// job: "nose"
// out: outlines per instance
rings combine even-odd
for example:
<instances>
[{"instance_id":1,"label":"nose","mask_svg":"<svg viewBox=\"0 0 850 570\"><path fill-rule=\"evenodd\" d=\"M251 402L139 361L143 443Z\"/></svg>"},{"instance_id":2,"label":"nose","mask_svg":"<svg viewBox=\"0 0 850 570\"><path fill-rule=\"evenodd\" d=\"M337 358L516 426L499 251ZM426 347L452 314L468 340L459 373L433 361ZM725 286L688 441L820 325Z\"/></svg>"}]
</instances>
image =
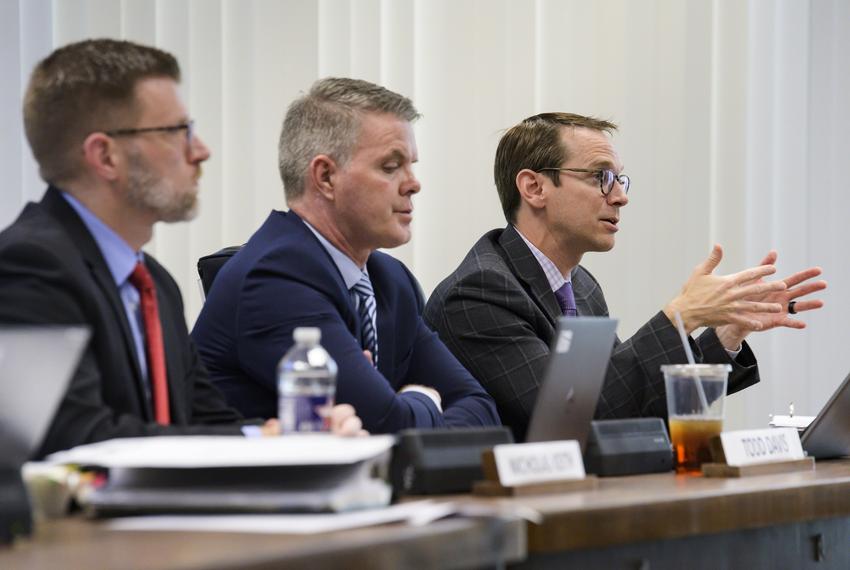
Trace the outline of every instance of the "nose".
<instances>
[{"instance_id":1,"label":"nose","mask_svg":"<svg viewBox=\"0 0 850 570\"><path fill-rule=\"evenodd\" d=\"M209 149L200 137L196 134L192 136L189 146L190 162L195 163L199 163L205 161L209 158L211 153Z\"/></svg>"},{"instance_id":2,"label":"nose","mask_svg":"<svg viewBox=\"0 0 850 570\"><path fill-rule=\"evenodd\" d=\"M614 185L614 188L608 194L606 197L609 204L622 207L628 204L629 199L624 189L624 186L617 180Z\"/></svg>"},{"instance_id":3,"label":"nose","mask_svg":"<svg viewBox=\"0 0 850 570\"><path fill-rule=\"evenodd\" d=\"M402 191L404 195L411 194L415 194L421 191L421 185L418 179L415 175L412 169L410 169L408 178L402 186Z\"/></svg>"}]
</instances>

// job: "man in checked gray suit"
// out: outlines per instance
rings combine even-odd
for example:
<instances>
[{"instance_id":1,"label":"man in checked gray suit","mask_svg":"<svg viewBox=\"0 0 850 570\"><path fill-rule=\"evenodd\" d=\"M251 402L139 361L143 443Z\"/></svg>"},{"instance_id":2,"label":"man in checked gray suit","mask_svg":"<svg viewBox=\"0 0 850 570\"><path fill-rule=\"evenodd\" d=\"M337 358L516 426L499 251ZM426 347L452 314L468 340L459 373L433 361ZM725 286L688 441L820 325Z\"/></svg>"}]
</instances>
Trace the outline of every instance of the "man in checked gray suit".
<instances>
[{"instance_id":1,"label":"man in checked gray suit","mask_svg":"<svg viewBox=\"0 0 850 570\"><path fill-rule=\"evenodd\" d=\"M622 207L628 204L629 180L609 137L617 126L607 121L564 113L547 113L530 117L507 131L497 147L494 170L496 185L508 226L488 232L477 242L455 272L438 285L425 308L425 319L462 363L495 398L503 422L512 428L517 441L523 441L560 315L608 316L608 310L599 282L579 263L586 252L612 250ZM763 278L775 272L776 251L770 251L759 266L726 276L712 274L722 258L722 249L716 244L708 258L697 266L679 294L626 341L616 340L596 414L596 418L667 416L661 364L687 361L673 322L678 311L688 334L700 327L709 327L692 344L697 361L732 364L728 392L734 392L759 382L756 359L744 339L751 332L779 327L802 328L806 325L788 315L822 307L821 300L794 300L827 287L825 282L811 280L820 274L820 268L807 268L781 281L765 282Z\"/></svg>"}]
</instances>

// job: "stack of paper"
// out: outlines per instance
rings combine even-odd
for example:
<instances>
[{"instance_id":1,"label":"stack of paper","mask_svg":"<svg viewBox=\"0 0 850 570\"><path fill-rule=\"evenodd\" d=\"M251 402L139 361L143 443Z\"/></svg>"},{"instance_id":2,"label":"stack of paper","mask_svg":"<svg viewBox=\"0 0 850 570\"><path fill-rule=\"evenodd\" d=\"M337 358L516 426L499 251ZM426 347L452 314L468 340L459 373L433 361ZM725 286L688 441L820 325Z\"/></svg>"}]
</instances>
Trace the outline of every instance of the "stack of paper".
<instances>
[{"instance_id":1,"label":"stack of paper","mask_svg":"<svg viewBox=\"0 0 850 570\"><path fill-rule=\"evenodd\" d=\"M309 434L257 439L222 436L159 437L119 439L83 446L51 455L48 460L52 463L102 469L109 473L105 484L91 486L77 498L83 506L96 514L125 514L139 512L264 512L338 511L388 505L392 490L384 480L375 477L375 471L385 468L394 439L391 435L353 438Z\"/></svg>"}]
</instances>

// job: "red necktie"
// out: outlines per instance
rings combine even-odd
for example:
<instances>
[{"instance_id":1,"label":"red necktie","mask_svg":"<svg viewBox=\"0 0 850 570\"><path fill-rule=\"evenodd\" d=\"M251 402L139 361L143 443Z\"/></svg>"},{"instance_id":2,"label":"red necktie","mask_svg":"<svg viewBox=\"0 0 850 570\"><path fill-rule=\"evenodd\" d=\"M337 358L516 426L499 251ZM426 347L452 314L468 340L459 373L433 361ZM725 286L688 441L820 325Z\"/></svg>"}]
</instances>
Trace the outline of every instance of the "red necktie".
<instances>
[{"instance_id":1,"label":"red necktie","mask_svg":"<svg viewBox=\"0 0 850 570\"><path fill-rule=\"evenodd\" d=\"M170 422L169 402L163 338L154 283L149 272L143 263L138 262L128 280L139 292L144 325L145 344L147 355L148 371L152 392L155 419L157 423L167 426Z\"/></svg>"}]
</instances>

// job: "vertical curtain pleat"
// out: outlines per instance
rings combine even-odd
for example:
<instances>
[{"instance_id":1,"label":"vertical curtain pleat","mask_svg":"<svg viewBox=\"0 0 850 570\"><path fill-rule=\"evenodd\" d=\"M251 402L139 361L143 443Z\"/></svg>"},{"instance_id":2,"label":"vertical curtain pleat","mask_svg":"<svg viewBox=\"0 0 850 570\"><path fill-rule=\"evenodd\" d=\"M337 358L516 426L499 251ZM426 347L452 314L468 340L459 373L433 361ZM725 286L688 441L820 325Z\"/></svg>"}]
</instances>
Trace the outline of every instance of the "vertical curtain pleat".
<instances>
[{"instance_id":1,"label":"vertical curtain pleat","mask_svg":"<svg viewBox=\"0 0 850 570\"><path fill-rule=\"evenodd\" d=\"M159 225L148 249L171 270L184 292L187 322L192 323L201 307L194 268L197 257L227 245L243 243L273 208L286 208L277 168L277 138L287 105L319 76L347 75L381 83L411 97L424 116L416 125L423 190L415 201L414 241L391 252L410 266L428 292L455 267L482 232L504 224L492 177L492 158L502 130L535 113L554 110L592 114L620 124L616 145L633 181L630 205L624 209L617 246L611 253L587 255L583 262L602 282L622 336L629 336L670 299L716 241L724 245L723 274L756 264L772 247L780 250L779 276L813 264L823 265L830 283L827 310L802 317L811 327L804 332L782 330L750 337L760 359L763 383L729 400L731 426L759 426L794 400L799 413L815 414L850 367L844 344L850 274L841 236L846 210L845 167L850 151L849 3L839 0L798 1L554 0L9 0L0 3L0 126L0 169L6 177L0 196L0 226L10 223L26 200L37 198L44 189L25 141L20 118L20 98L32 65L56 46L87 37L122 37L160 46L177 55L184 69L183 97L213 157L204 166L201 214L191 224Z\"/></svg>"}]
</instances>

